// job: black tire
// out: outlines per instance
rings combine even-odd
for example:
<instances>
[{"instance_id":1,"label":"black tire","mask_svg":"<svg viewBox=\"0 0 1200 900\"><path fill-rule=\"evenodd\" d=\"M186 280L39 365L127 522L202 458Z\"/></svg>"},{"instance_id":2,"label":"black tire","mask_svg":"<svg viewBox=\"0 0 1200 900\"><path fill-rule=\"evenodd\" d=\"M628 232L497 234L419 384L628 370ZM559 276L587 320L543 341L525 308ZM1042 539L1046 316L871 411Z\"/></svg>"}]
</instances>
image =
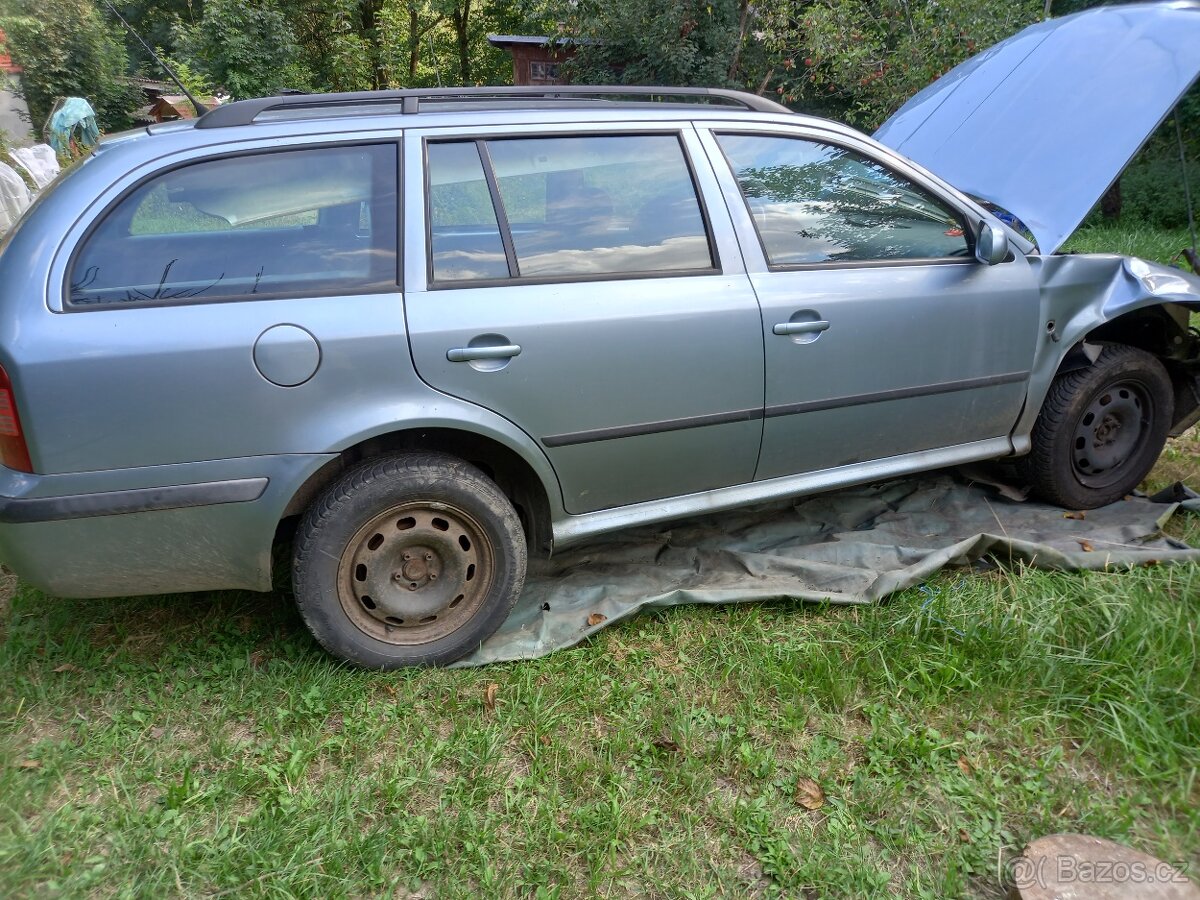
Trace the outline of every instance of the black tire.
<instances>
[{"instance_id":1,"label":"black tire","mask_svg":"<svg viewBox=\"0 0 1200 900\"><path fill-rule=\"evenodd\" d=\"M318 642L332 654L355 665L375 669L448 664L474 650L504 622L523 587L527 558L526 542L515 509L496 485L473 466L441 453L413 452L372 459L347 471L310 505L297 531L293 561L293 583L300 614Z\"/></svg>"},{"instance_id":2,"label":"black tire","mask_svg":"<svg viewBox=\"0 0 1200 900\"><path fill-rule=\"evenodd\" d=\"M1155 464L1164 446L1173 415L1173 387L1161 362L1145 351L1125 345L1105 345L1092 366L1055 377L1032 431L1032 451L1022 462L1021 469L1037 497L1069 509L1090 509L1116 502L1135 489Z\"/></svg>"}]
</instances>

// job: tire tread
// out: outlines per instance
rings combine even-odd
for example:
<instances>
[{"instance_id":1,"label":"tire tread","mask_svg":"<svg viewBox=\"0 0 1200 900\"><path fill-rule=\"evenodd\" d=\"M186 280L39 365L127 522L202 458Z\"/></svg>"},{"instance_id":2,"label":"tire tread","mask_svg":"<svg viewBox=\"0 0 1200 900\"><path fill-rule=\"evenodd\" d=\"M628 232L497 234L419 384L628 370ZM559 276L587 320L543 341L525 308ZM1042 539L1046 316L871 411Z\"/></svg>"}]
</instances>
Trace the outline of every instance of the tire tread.
<instances>
[{"instance_id":1,"label":"tire tread","mask_svg":"<svg viewBox=\"0 0 1200 900\"><path fill-rule=\"evenodd\" d=\"M1092 366L1060 374L1054 378L1031 433L1032 447L1030 452L1018 465L1019 470L1039 498L1069 509L1092 508L1114 501L1135 487L1137 482L1123 489L1096 489L1094 500L1086 500L1087 487L1074 483L1070 461L1062 458L1063 450L1060 440L1065 430L1072 428L1080 396L1096 390L1121 369L1142 369L1149 377L1168 389L1164 395L1160 390L1154 399L1159 408L1156 413L1167 422L1153 422L1151 427L1160 428L1164 440L1173 405L1169 377L1159 361L1146 351L1128 345L1106 344ZM1140 473L1138 482L1146 473Z\"/></svg>"},{"instance_id":2,"label":"tire tread","mask_svg":"<svg viewBox=\"0 0 1200 900\"><path fill-rule=\"evenodd\" d=\"M389 668L401 665L443 665L466 654L494 632L507 616L520 593L527 562L527 550L519 520L511 504L490 479L469 463L447 454L430 451L411 451L368 460L349 469L324 490L305 512L297 529L293 550L293 582L296 605L314 637L328 652L354 664L370 668ZM358 653L351 642L337 639L341 629L333 622L319 592L309 588L308 580L314 554L322 553L321 540L328 527L342 514L342 507L380 482L394 481L435 483L449 479L459 484L467 484L492 513L499 517L509 534L521 537L514 542L516 576L502 611L492 609L487 629L472 645L458 649L409 652L403 661L392 662Z\"/></svg>"}]
</instances>

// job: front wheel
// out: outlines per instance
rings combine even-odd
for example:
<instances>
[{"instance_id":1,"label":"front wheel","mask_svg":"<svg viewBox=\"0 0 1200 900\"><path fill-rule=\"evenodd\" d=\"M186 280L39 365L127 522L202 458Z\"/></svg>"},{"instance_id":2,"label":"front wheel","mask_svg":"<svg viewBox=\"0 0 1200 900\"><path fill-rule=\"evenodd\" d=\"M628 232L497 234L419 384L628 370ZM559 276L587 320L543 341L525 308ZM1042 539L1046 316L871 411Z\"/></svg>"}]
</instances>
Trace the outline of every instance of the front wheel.
<instances>
[{"instance_id":1,"label":"front wheel","mask_svg":"<svg viewBox=\"0 0 1200 900\"><path fill-rule=\"evenodd\" d=\"M523 586L527 555L524 535L513 506L494 483L469 464L441 453L409 453L370 460L344 474L312 504L300 525L295 545L293 576L297 606L310 631L330 653L356 665L377 669L446 664L467 654L498 629L508 615Z\"/></svg>"},{"instance_id":2,"label":"front wheel","mask_svg":"<svg viewBox=\"0 0 1200 900\"><path fill-rule=\"evenodd\" d=\"M1023 462L1023 471L1038 497L1070 509L1089 509L1112 503L1135 489L1152 468L1162 451L1173 415L1173 387L1165 368L1155 357L1140 349L1122 345L1105 345L1092 367L1059 375L1054 380L1032 432L1032 451Z\"/></svg>"}]
</instances>

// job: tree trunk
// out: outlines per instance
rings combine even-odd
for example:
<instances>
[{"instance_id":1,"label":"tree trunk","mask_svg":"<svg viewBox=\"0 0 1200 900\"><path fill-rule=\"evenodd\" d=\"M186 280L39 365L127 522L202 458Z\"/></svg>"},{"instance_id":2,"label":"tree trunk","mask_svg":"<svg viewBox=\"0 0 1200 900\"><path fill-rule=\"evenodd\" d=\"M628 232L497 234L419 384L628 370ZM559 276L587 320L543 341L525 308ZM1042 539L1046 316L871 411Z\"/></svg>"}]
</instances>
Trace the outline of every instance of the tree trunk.
<instances>
[{"instance_id":1,"label":"tree trunk","mask_svg":"<svg viewBox=\"0 0 1200 900\"><path fill-rule=\"evenodd\" d=\"M741 54L746 37L749 19L749 0L740 0L739 7L740 8L738 37L733 56L728 72L728 77L732 82L736 79L740 65Z\"/></svg>"},{"instance_id":2,"label":"tree trunk","mask_svg":"<svg viewBox=\"0 0 1200 900\"><path fill-rule=\"evenodd\" d=\"M382 0L364 0L360 9L360 34L370 56L370 62L372 89L379 89L386 86L386 82L379 57L378 15L382 10Z\"/></svg>"},{"instance_id":3,"label":"tree trunk","mask_svg":"<svg viewBox=\"0 0 1200 900\"><path fill-rule=\"evenodd\" d=\"M473 0L464 0L461 7L455 9L451 16L452 23L455 33L458 50L461 82L464 87L472 85L469 32L469 22Z\"/></svg>"},{"instance_id":4,"label":"tree trunk","mask_svg":"<svg viewBox=\"0 0 1200 900\"><path fill-rule=\"evenodd\" d=\"M1103 217L1107 220L1114 220L1119 218L1122 210L1122 200L1120 178L1118 178L1109 188L1102 197L1100 203Z\"/></svg>"},{"instance_id":5,"label":"tree trunk","mask_svg":"<svg viewBox=\"0 0 1200 900\"><path fill-rule=\"evenodd\" d=\"M419 18L417 10L410 4L408 8L409 16L408 44L409 56L409 76L408 83L410 87L417 75L421 51L421 40L422 34L419 28Z\"/></svg>"}]
</instances>

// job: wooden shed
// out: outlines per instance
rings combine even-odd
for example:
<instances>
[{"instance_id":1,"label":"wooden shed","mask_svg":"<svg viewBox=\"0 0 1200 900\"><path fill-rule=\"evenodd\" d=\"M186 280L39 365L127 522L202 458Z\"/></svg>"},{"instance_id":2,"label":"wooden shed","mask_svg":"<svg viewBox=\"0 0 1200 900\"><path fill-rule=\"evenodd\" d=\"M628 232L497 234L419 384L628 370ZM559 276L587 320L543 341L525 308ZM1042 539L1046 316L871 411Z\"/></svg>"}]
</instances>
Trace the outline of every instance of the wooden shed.
<instances>
[{"instance_id":1,"label":"wooden shed","mask_svg":"<svg viewBox=\"0 0 1200 900\"><path fill-rule=\"evenodd\" d=\"M542 36L502 35L488 35L488 40L491 45L510 53L513 61L513 84L519 85L541 86L546 85L560 85L568 83L561 65L575 55L578 41L572 38L549 38Z\"/></svg>"}]
</instances>

